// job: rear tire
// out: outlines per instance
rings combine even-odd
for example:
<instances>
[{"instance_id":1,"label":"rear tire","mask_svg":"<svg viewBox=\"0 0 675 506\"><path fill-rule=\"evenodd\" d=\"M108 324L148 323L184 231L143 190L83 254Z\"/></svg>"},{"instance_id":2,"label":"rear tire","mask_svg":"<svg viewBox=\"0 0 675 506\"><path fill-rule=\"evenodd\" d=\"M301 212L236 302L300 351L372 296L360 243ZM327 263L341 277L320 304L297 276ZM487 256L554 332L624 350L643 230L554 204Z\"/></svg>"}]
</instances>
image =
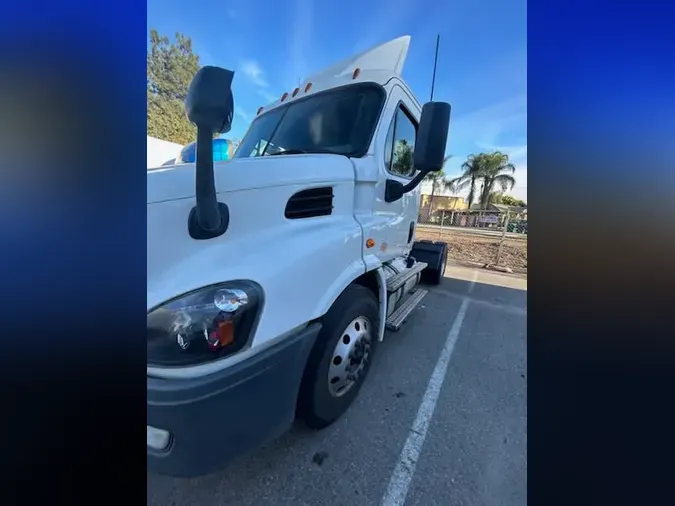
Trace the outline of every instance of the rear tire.
<instances>
[{"instance_id":1,"label":"rear tire","mask_svg":"<svg viewBox=\"0 0 675 506\"><path fill-rule=\"evenodd\" d=\"M379 324L379 306L376 297L368 288L358 285L351 285L338 297L322 320L323 325L308 359L300 389L298 401L298 413L310 428L321 429L333 423L348 409L357 395L368 374L377 343Z\"/></svg>"}]
</instances>

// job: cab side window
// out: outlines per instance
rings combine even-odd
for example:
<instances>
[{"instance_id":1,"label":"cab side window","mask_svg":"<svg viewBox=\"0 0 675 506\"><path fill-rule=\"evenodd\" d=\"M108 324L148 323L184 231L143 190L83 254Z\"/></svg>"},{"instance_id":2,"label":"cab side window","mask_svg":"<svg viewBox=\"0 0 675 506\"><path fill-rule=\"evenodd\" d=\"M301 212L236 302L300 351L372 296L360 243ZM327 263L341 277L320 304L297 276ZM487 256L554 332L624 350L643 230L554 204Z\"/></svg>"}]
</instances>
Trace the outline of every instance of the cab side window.
<instances>
[{"instance_id":1,"label":"cab side window","mask_svg":"<svg viewBox=\"0 0 675 506\"><path fill-rule=\"evenodd\" d=\"M413 164L417 125L414 121L400 105L391 124L385 144L385 165L388 171L396 175L406 177L412 177L415 171Z\"/></svg>"}]
</instances>

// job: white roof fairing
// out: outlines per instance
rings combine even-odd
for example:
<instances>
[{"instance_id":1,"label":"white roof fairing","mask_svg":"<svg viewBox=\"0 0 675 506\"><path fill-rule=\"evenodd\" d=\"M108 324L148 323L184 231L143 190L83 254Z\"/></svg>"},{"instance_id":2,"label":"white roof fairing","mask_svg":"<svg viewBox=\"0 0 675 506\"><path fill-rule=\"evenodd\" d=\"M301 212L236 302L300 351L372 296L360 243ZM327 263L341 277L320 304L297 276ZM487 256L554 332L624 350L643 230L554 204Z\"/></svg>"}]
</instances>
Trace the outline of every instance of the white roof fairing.
<instances>
[{"instance_id":1,"label":"white roof fairing","mask_svg":"<svg viewBox=\"0 0 675 506\"><path fill-rule=\"evenodd\" d=\"M402 73L411 39L410 35L405 35L370 49L354 56L345 59L322 70L303 80L306 82L315 82L337 77L347 74L352 74L357 67L362 71L375 70L382 70L394 73L400 76Z\"/></svg>"},{"instance_id":2,"label":"white roof fairing","mask_svg":"<svg viewBox=\"0 0 675 506\"><path fill-rule=\"evenodd\" d=\"M393 77L401 78L411 39L410 35L405 35L343 60L311 75L301 81L305 84L299 85L298 90L305 89L306 84L312 84L311 91L299 92L297 96L285 94L283 102L280 98L264 106L263 111L268 112L283 104L287 104L313 93L323 91L343 85L347 82L366 82L370 81L382 84L387 82ZM359 77L351 78L357 67L360 71Z\"/></svg>"}]
</instances>

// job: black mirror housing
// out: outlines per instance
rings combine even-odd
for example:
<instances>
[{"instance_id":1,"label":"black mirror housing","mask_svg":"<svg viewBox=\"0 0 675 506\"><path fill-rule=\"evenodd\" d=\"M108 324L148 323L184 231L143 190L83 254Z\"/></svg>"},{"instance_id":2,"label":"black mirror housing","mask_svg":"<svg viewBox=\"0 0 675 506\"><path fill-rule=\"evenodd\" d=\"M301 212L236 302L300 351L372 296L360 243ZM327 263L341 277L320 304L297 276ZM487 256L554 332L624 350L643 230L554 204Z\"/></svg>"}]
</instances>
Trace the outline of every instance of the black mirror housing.
<instances>
[{"instance_id":1,"label":"black mirror housing","mask_svg":"<svg viewBox=\"0 0 675 506\"><path fill-rule=\"evenodd\" d=\"M216 66L205 66L198 70L189 86L185 104L187 117L197 128L196 157L195 169L196 175L196 205L191 211L188 217L188 232L194 240L207 240L220 236L226 232L229 222L229 211L226 204L218 202L215 181L213 153L213 133L229 133L232 124L234 105L231 88L234 72Z\"/></svg>"},{"instance_id":2,"label":"black mirror housing","mask_svg":"<svg viewBox=\"0 0 675 506\"><path fill-rule=\"evenodd\" d=\"M423 105L419 127L416 138L414 153L414 166L416 170L423 174L440 170L443 164L447 142L451 109L450 104L445 102L429 102Z\"/></svg>"},{"instance_id":3,"label":"black mirror housing","mask_svg":"<svg viewBox=\"0 0 675 506\"><path fill-rule=\"evenodd\" d=\"M223 68L212 66L204 66L196 73L188 89L185 105L187 117L200 130L204 130L213 133L226 133L230 131L233 118L234 104L231 88L234 72Z\"/></svg>"}]
</instances>

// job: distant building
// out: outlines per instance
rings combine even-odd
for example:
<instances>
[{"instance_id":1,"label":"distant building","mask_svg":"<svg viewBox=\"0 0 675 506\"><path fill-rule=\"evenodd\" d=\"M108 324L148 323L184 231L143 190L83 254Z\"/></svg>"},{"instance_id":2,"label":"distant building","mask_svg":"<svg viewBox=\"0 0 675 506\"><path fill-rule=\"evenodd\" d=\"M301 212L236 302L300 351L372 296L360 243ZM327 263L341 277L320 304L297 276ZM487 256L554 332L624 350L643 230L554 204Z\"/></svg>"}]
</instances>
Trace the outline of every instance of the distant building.
<instances>
[{"instance_id":1,"label":"distant building","mask_svg":"<svg viewBox=\"0 0 675 506\"><path fill-rule=\"evenodd\" d=\"M527 219L527 207L523 207L507 205L503 204L489 204L485 210L485 212L492 213L497 213L504 214L509 213L512 217L516 217L519 219ZM481 204L474 204L470 207L472 211L481 211Z\"/></svg>"},{"instance_id":2,"label":"distant building","mask_svg":"<svg viewBox=\"0 0 675 506\"><path fill-rule=\"evenodd\" d=\"M464 198L456 196L434 195L432 200L431 195L425 194L421 194L420 211L420 216L425 220L433 219L438 214L444 211L463 210L467 210L467 205Z\"/></svg>"},{"instance_id":3,"label":"distant building","mask_svg":"<svg viewBox=\"0 0 675 506\"><path fill-rule=\"evenodd\" d=\"M181 144L174 143L149 136L147 136L147 169L154 168L164 165L169 161L175 160L183 147Z\"/></svg>"}]
</instances>

